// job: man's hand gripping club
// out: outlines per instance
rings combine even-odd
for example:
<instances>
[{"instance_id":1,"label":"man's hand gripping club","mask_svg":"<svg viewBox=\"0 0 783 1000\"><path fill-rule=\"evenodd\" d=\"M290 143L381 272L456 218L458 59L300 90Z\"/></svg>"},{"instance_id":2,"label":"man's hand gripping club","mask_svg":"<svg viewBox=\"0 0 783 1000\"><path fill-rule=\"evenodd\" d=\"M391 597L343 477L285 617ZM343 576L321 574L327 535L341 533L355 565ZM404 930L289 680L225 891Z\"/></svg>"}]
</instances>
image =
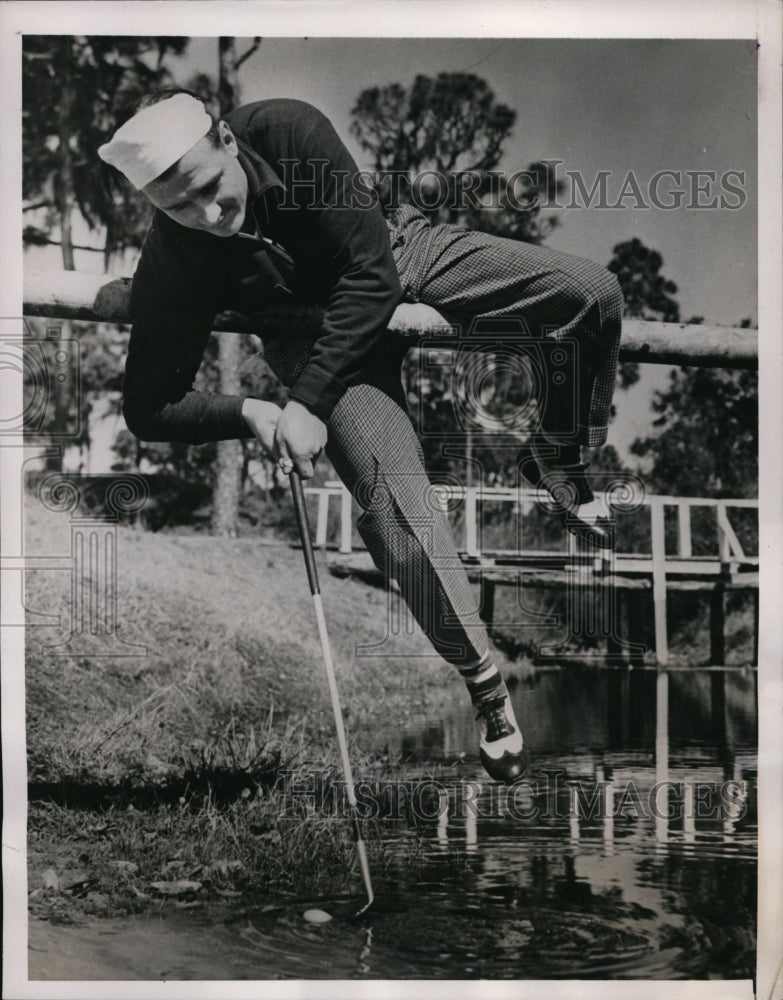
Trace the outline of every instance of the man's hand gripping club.
<instances>
[{"instance_id":1,"label":"man's hand gripping club","mask_svg":"<svg viewBox=\"0 0 783 1000\"><path fill-rule=\"evenodd\" d=\"M313 464L327 443L327 433L326 424L296 400L290 400L283 410L278 421L275 437L275 453L282 471L288 475L294 468L303 480L313 477Z\"/></svg>"},{"instance_id":2,"label":"man's hand gripping club","mask_svg":"<svg viewBox=\"0 0 783 1000\"><path fill-rule=\"evenodd\" d=\"M274 404L266 401L248 398L242 404L242 414L249 427L268 453L275 457L283 473L288 475L294 468L302 479L312 478L314 463L327 441L326 425L303 405L293 400L282 410Z\"/></svg>"}]
</instances>

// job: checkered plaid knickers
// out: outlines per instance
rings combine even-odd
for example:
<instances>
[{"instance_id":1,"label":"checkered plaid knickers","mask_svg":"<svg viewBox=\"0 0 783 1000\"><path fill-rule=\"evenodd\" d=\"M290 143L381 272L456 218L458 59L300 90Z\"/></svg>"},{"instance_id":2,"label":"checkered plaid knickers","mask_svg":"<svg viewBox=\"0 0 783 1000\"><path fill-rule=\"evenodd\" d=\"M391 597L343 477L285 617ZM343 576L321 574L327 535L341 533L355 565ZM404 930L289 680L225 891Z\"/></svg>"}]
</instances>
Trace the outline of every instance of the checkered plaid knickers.
<instances>
[{"instance_id":1,"label":"checkered plaid knickers","mask_svg":"<svg viewBox=\"0 0 783 1000\"><path fill-rule=\"evenodd\" d=\"M449 225L431 225L419 210L405 205L394 213L388 223L395 261L401 279L405 301L430 305L464 333L476 319L519 319L532 338L573 339L578 345L578 371L563 383L555 397L549 384L549 414L542 413L545 435L547 418L555 425L574 409L574 392L578 393L578 432L574 442L592 447L605 443L618 362L623 300L616 276L592 261L535 245Z\"/></svg>"}]
</instances>

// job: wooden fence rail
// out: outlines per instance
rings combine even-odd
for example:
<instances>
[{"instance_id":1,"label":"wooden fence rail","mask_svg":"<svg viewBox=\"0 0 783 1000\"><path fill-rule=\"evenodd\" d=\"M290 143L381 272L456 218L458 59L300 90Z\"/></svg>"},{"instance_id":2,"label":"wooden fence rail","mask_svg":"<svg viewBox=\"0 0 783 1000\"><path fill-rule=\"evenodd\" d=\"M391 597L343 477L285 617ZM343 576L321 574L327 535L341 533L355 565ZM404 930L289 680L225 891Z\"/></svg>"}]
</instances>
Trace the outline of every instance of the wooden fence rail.
<instances>
[{"instance_id":1,"label":"wooden fence rail","mask_svg":"<svg viewBox=\"0 0 783 1000\"><path fill-rule=\"evenodd\" d=\"M751 329L624 320L620 354L621 360L660 364L753 369L758 368L758 330ZM107 322L124 324L129 322L130 279L81 272L37 271L27 269L24 282L23 309L24 315ZM277 335L293 328L317 328L321 313L313 306L287 304L269 308L251 318L235 313L224 313L216 318L214 329L263 335ZM441 316L428 306L403 304L396 311L390 324L391 329L412 338L424 334L442 332L447 326Z\"/></svg>"}]
</instances>

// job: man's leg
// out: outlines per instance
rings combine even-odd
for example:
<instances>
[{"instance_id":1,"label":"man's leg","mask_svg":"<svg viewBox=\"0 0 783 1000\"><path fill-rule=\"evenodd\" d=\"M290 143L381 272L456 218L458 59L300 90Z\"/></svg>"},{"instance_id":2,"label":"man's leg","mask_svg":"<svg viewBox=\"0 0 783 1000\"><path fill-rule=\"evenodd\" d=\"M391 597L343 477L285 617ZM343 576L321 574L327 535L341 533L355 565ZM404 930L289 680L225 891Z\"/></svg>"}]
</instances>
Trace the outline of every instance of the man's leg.
<instances>
[{"instance_id":1,"label":"man's leg","mask_svg":"<svg viewBox=\"0 0 783 1000\"><path fill-rule=\"evenodd\" d=\"M479 616L462 563L455 548L451 528L425 473L421 448L409 419L400 377L401 349L392 338L379 346L359 383L347 390L329 417L327 453L337 472L363 509L357 526L373 559L387 581L395 580L406 603L438 653L459 670L478 711L480 756L490 776L509 783L519 779L528 767L528 755L501 676L490 659L486 629ZM284 385L292 385L309 359L312 340L292 337L265 344L265 359Z\"/></svg>"},{"instance_id":2,"label":"man's leg","mask_svg":"<svg viewBox=\"0 0 783 1000\"><path fill-rule=\"evenodd\" d=\"M440 655L459 668L481 660L488 650L485 628L479 616L462 563L454 545L451 528L425 472L420 445L408 417L397 401L375 385L361 384L348 390L336 407L328 423L327 453L343 483L349 488L362 509L357 527L376 565L386 575L396 580L410 609Z\"/></svg>"},{"instance_id":3,"label":"man's leg","mask_svg":"<svg viewBox=\"0 0 783 1000\"><path fill-rule=\"evenodd\" d=\"M488 338L489 345L498 343L510 353L523 352L523 340L549 341L538 362L544 366L536 425L514 428L530 437L537 460L521 463L527 477L547 483L562 470L587 521L571 517L571 527L584 523L590 532L596 527L591 493L580 458L580 447L594 447L605 443L618 361L623 299L616 277L596 263L546 248L447 225L429 226L420 212L406 206L397 213L391 225L392 243L406 298L433 306L459 328L454 347L467 352L481 350L480 338L465 338L477 320L485 330L497 322L497 336ZM558 341L565 348L558 371L548 360Z\"/></svg>"},{"instance_id":4,"label":"man's leg","mask_svg":"<svg viewBox=\"0 0 783 1000\"><path fill-rule=\"evenodd\" d=\"M479 713L481 759L491 776L507 782L520 778L527 768L527 754L502 678L490 658L486 630L480 617L446 517L425 472L421 448L405 409L397 366L380 364L369 381L349 388L338 403L329 420L327 453L340 477L363 508L357 526L374 561L387 580L395 579L409 608L440 655L459 669Z\"/></svg>"}]
</instances>

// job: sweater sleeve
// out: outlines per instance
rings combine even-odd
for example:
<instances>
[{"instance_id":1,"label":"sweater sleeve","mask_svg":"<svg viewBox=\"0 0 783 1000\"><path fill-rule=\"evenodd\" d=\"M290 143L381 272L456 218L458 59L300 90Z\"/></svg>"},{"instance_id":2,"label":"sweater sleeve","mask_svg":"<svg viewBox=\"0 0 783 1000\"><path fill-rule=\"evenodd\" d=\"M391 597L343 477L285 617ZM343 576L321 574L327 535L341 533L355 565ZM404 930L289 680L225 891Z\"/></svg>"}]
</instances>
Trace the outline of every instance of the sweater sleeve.
<instances>
[{"instance_id":1,"label":"sweater sleeve","mask_svg":"<svg viewBox=\"0 0 783 1000\"><path fill-rule=\"evenodd\" d=\"M353 383L366 364L401 298L401 288L391 251L387 229L380 209L361 184L358 168L327 118L313 108L299 127L302 132L306 123L308 133L297 137L301 151L298 167L305 198L311 198L307 211L309 224L318 229L319 245L326 247L327 265L334 278L322 321L322 333L315 343L309 361L289 393L325 421L348 386Z\"/></svg>"},{"instance_id":2,"label":"sweater sleeve","mask_svg":"<svg viewBox=\"0 0 783 1000\"><path fill-rule=\"evenodd\" d=\"M253 436L240 413L244 397L194 390L193 384L202 360L219 302L219 286L216 277L203 262L190 273L176 266L182 259L175 253L164 252L165 240L157 224L150 229L133 281L130 306L132 325L123 389L123 414L129 430L142 440L180 442L198 444L210 441Z\"/></svg>"}]
</instances>

